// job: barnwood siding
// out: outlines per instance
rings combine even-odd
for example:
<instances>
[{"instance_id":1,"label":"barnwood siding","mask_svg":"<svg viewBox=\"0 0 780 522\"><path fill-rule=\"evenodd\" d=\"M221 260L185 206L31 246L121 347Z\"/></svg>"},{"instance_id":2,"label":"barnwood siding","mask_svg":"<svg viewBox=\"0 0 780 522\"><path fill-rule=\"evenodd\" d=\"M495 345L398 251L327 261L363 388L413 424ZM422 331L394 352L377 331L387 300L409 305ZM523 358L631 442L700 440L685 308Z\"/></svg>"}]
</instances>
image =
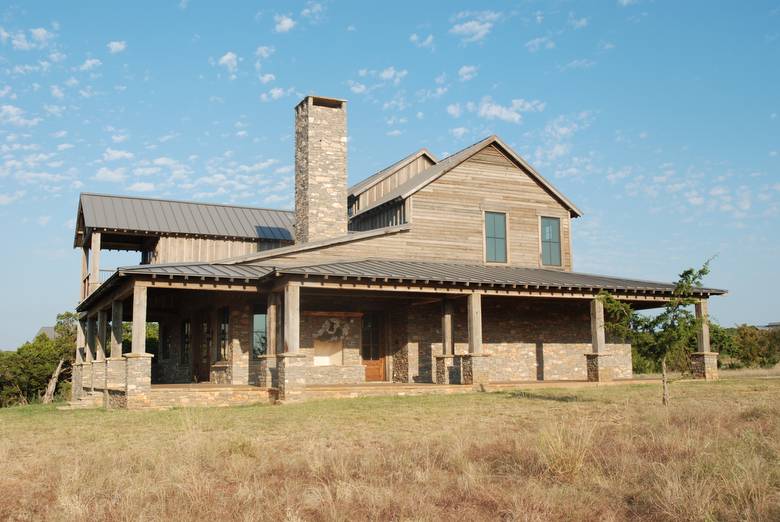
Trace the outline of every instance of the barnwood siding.
<instances>
[{"instance_id":1,"label":"barnwood siding","mask_svg":"<svg viewBox=\"0 0 780 522\"><path fill-rule=\"evenodd\" d=\"M349 230L354 231L364 231L398 225L406 223L405 202L402 201L391 205L386 205L361 215L354 219L349 224Z\"/></svg>"},{"instance_id":2,"label":"barnwood siding","mask_svg":"<svg viewBox=\"0 0 780 522\"><path fill-rule=\"evenodd\" d=\"M258 243L254 241L225 240L200 238L163 236L159 238L151 257L151 264L157 264L178 262L201 261L206 262L255 253L259 250L264 250L268 247L279 246L279 242L269 241L262 241L262 247L258 249Z\"/></svg>"},{"instance_id":3,"label":"barnwood siding","mask_svg":"<svg viewBox=\"0 0 780 522\"><path fill-rule=\"evenodd\" d=\"M561 218L561 231L562 269L570 271L572 267L570 247L570 218L567 210L526 174L491 146L447 173L411 197L407 215L412 226L411 230L390 235L375 237L308 251L282 255L274 258L274 262L321 262L369 257L483 263L483 210L508 212L509 264L518 266L541 267L539 215L552 216ZM270 257L257 262L268 263Z\"/></svg>"},{"instance_id":4,"label":"barnwood siding","mask_svg":"<svg viewBox=\"0 0 780 522\"><path fill-rule=\"evenodd\" d=\"M380 199L386 194L405 182L414 177L434 164L426 155L422 155L375 184L360 194L356 199L351 210L353 214L368 207L376 201Z\"/></svg>"}]
</instances>

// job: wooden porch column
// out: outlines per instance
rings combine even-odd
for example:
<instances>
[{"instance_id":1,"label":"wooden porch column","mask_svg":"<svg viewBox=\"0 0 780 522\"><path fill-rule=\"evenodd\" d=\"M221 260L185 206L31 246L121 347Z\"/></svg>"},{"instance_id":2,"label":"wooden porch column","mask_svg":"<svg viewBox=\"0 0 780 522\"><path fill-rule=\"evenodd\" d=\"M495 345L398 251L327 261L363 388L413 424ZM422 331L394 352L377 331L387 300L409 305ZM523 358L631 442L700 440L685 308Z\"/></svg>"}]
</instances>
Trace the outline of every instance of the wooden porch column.
<instances>
[{"instance_id":1,"label":"wooden porch column","mask_svg":"<svg viewBox=\"0 0 780 522\"><path fill-rule=\"evenodd\" d=\"M96 320L94 316L87 319L86 346L87 347L86 354L87 362L91 362L95 359L96 347L96 338L97 334L96 329Z\"/></svg>"},{"instance_id":2,"label":"wooden porch column","mask_svg":"<svg viewBox=\"0 0 780 522\"><path fill-rule=\"evenodd\" d=\"M97 318L97 328L96 351L96 361L104 361L106 357L105 345L107 337L107 329L108 315L106 310L99 310Z\"/></svg>"},{"instance_id":3,"label":"wooden porch column","mask_svg":"<svg viewBox=\"0 0 780 522\"><path fill-rule=\"evenodd\" d=\"M122 356L123 321L123 302L118 300L112 302L111 329L110 352L110 358L118 358Z\"/></svg>"},{"instance_id":4,"label":"wooden porch column","mask_svg":"<svg viewBox=\"0 0 780 522\"><path fill-rule=\"evenodd\" d=\"M133 291L132 339L131 348L132 354L142 354L146 353L146 327L147 305L147 287L139 285L136 281Z\"/></svg>"},{"instance_id":5,"label":"wooden porch column","mask_svg":"<svg viewBox=\"0 0 780 522\"><path fill-rule=\"evenodd\" d=\"M284 350L286 353L299 354L300 320L300 283L296 281L289 281L284 288Z\"/></svg>"},{"instance_id":6,"label":"wooden porch column","mask_svg":"<svg viewBox=\"0 0 780 522\"><path fill-rule=\"evenodd\" d=\"M266 316L267 354L270 355L275 355L277 352L278 320L279 306L278 307L279 298L278 294L273 292L268 295Z\"/></svg>"},{"instance_id":7,"label":"wooden porch column","mask_svg":"<svg viewBox=\"0 0 780 522\"><path fill-rule=\"evenodd\" d=\"M477 292L468 294L468 327L469 349L469 354L482 355L482 324L481 293Z\"/></svg>"},{"instance_id":8,"label":"wooden porch column","mask_svg":"<svg viewBox=\"0 0 780 522\"><path fill-rule=\"evenodd\" d=\"M83 301L87 296L89 291L88 286L86 282L87 277L89 273L89 250L85 245L82 249L81 278L79 282L80 301Z\"/></svg>"},{"instance_id":9,"label":"wooden porch column","mask_svg":"<svg viewBox=\"0 0 780 522\"><path fill-rule=\"evenodd\" d=\"M451 300L445 299L443 302L442 325L442 355L454 355L453 332L453 305Z\"/></svg>"},{"instance_id":10,"label":"wooden porch column","mask_svg":"<svg viewBox=\"0 0 780 522\"><path fill-rule=\"evenodd\" d=\"M76 334L76 352L75 359L76 363L84 363L84 356L83 351L86 345L86 333L85 331L86 327L85 322L79 319L76 325L77 329Z\"/></svg>"},{"instance_id":11,"label":"wooden porch column","mask_svg":"<svg viewBox=\"0 0 780 522\"><path fill-rule=\"evenodd\" d=\"M697 351L703 353L707 353L711 352L709 327L708 318L708 299L702 299L695 303L695 315L697 319L701 320L701 324L697 333Z\"/></svg>"},{"instance_id":12,"label":"wooden porch column","mask_svg":"<svg viewBox=\"0 0 780 522\"><path fill-rule=\"evenodd\" d=\"M91 250L90 259L91 263L89 281L89 293L91 294L100 284L100 263L101 241L101 232L93 232L91 235Z\"/></svg>"},{"instance_id":13,"label":"wooden porch column","mask_svg":"<svg viewBox=\"0 0 780 522\"><path fill-rule=\"evenodd\" d=\"M590 307L591 330L592 342L592 353L605 353L606 340L605 337L605 326L603 302L597 298L590 301Z\"/></svg>"}]
</instances>

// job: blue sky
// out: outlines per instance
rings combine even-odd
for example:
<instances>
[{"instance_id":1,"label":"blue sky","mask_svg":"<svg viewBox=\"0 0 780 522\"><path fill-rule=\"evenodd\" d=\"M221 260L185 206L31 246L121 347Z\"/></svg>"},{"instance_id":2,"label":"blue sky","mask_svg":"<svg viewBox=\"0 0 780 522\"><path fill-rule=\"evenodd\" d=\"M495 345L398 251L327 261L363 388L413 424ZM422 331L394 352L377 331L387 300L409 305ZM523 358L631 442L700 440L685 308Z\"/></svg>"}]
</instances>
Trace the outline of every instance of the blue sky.
<instances>
[{"instance_id":1,"label":"blue sky","mask_svg":"<svg viewBox=\"0 0 780 522\"><path fill-rule=\"evenodd\" d=\"M730 296L711 300L712 315L723 324L778 321L780 240L780 2L672 2L633 0L594 2L241 2L192 2L22 2L0 6L0 225L5 245L0 312L0 348L14 348L77 301L80 257L71 244L79 191L90 191L292 208L293 107L306 93L349 99L349 181L355 182L421 146L443 156L495 132L581 207L585 215L574 224L574 268L578 271L667 280L717 254L708 285L729 288ZM135 255L103 255L105 267L137 262Z\"/></svg>"}]
</instances>

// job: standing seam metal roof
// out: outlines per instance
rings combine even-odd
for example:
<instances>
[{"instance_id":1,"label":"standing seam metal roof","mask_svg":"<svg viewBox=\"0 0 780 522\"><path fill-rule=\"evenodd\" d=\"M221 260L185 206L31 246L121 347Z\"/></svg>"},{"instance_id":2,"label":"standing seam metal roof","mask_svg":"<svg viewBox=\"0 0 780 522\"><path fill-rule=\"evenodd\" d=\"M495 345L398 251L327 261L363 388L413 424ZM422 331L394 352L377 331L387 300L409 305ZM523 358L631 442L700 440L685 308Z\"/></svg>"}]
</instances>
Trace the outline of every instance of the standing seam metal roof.
<instances>
[{"instance_id":1,"label":"standing seam metal roof","mask_svg":"<svg viewBox=\"0 0 780 522\"><path fill-rule=\"evenodd\" d=\"M290 211L259 208L121 196L84 193L80 197L79 209L84 219L84 226L91 228L206 236L254 239L292 240L294 236L294 213Z\"/></svg>"}]
</instances>

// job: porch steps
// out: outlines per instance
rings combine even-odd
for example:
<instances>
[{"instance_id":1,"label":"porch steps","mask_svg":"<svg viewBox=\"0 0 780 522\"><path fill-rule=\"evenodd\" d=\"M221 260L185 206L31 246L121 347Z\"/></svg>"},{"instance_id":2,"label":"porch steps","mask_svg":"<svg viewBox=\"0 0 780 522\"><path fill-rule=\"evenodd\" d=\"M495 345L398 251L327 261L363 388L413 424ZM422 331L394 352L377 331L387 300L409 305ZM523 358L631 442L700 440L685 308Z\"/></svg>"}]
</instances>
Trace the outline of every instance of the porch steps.
<instances>
[{"instance_id":1,"label":"porch steps","mask_svg":"<svg viewBox=\"0 0 780 522\"><path fill-rule=\"evenodd\" d=\"M58 406L56 410L65 410L92 409L104 407L104 398L102 392L86 392L85 395L78 399L69 401L66 405Z\"/></svg>"}]
</instances>

